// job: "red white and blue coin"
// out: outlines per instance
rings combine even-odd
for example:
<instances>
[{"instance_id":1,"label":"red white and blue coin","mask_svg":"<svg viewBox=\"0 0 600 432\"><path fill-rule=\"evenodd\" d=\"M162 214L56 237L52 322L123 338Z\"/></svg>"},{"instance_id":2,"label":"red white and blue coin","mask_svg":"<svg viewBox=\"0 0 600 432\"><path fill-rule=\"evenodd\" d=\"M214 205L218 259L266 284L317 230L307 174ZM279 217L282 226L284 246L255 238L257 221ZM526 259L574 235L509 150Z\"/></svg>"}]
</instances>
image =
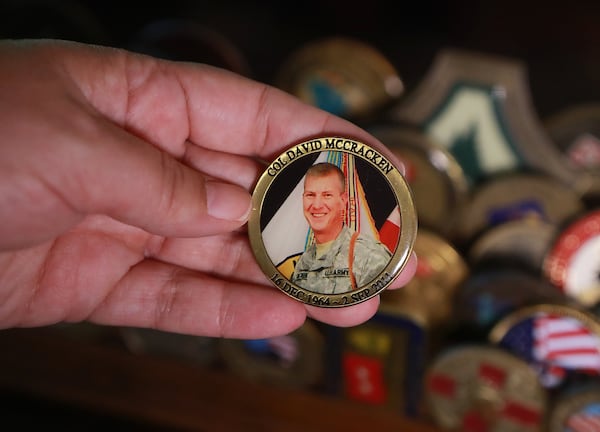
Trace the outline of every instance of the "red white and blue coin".
<instances>
[{"instance_id":1,"label":"red white and blue coin","mask_svg":"<svg viewBox=\"0 0 600 432\"><path fill-rule=\"evenodd\" d=\"M544 273L551 282L560 288L570 297L587 307L594 306L600 299L600 210L595 210L586 213L575 220L562 231L554 243L544 263Z\"/></svg>"},{"instance_id":2,"label":"red white and blue coin","mask_svg":"<svg viewBox=\"0 0 600 432\"><path fill-rule=\"evenodd\" d=\"M540 381L544 387L553 388L562 384L569 375L599 377L600 373L600 325L592 314L566 305L551 305L547 304L522 308L510 314L497 323L489 334L490 341L507 350L524 360L537 371Z\"/></svg>"}]
</instances>

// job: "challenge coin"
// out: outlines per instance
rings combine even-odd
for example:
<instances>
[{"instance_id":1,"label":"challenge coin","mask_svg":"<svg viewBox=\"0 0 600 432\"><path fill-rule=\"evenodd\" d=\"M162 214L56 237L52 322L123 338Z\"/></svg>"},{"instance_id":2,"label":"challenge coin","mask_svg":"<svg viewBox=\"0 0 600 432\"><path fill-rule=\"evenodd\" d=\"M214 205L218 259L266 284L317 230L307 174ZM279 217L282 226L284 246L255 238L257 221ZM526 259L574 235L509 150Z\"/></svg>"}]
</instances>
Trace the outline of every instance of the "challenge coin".
<instances>
[{"instance_id":1,"label":"challenge coin","mask_svg":"<svg viewBox=\"0 0 600 432\"><path fill-rule=\"evenodd\" d=\"M408 261L416 239L417 218L411 190L399 169L381 153L362 142L342 137L323 137L309 140L293 146L272 161L259 179L253 195L253 207L248 224L250 243L259 265L270 281L285 294L306 304L324 307L344 307L362 302L377 295L395 279Z\"/></svg>"},{"instance_id":2,"label":"challenge coin","mask_svg":"<svg viewBox=\"0 0 600 432\"><path fill-rule=\"evenodd\" d=\"M558 230L556 224L535 218L527 218L512 220L492 227L483 232L471 245L468 250L468 261L472 268L483 267L488 267L492 265L514 266L528 270L537 275L542 275L543 263Z\"/></svg>"},{"instance_id":3,"label":"challenge coin","mask_svg":"<svg viewBox=\"0 0 600 432\"><path fill-rule=\"evenodd\" d=\"M397 70L385 55L374 46L361 41L345 37L332 37L313 41L301 47L290 55L280 69L275 84L283 90L298 97L304 101L339 116L356 119L374 115L392 101L397 100L403 92L404 87Z\"/></svg>"},{"instance_id":4,"label":"challenge coin","mask_svg":"<svg viewBox=\"0 0 600 432\"><path fill-rule=\"evenodd\" d=\"M489 341L509 351L528 362L538 373L540 381L544 387L553 388L562 384L568 376L583 375L590 377L600 377L600 323L593 314L569 305L539 304L519 309L506 316L493 327L489 335Z\"/></svg>"},{"instance_id":5,"label":"challenge coin","mask_svg":"<svg viewBox=\"0 0 600 432\"><path fill-rule=\"evenodd\" d=\"M422 410L422 383L425 365L432 350L430 334L424 326L410 317L386 312L380 309L369 321L354 327L343 328L326 324L327 368L326 378L328 391L331 395L364 404L385 407L409 417L418 417Z\"/></svg>"},{"instance_id":6,"label":"challenge coin","mask_svg":"<svg viewBox=\"0 0 600 432\"><path fill-rule=\"evenodd\" d=\"M392 315L400 315L409 317L429 330L445 325L453 319L452 301L459 287L469 275L469 269L462 255L444 238L432 231L419 227L414 249L419 258L415 277L404 287L400 290L390 290L382 293L380 311Z\"/></svg>"},{"instance_id":7,"label":"challenge coin","mask_svg":"<svg viewBox=\"0 0 600 432\"><path fill-rule=\"evenodd\" d=\"M548 432L591 432L600 430L600 382L595 382L588 384L579 384L560 392L555 401L548 422Z\"/></svg>"},{"instance_id":8,"label":"challenge coin","mask_svg":"<svg viewBox=\"0 0 600 432\"><path fill-rule=\"evenodd\" d=\"M428 369L425 382L428 412L436 424L446 430L466 432L508 432L512 431L531 432L541 432L548 398L546 390L539 384L534 370L529 367L527 363L510 353L493 346L481 345L462 345L450 348L439 354Z\"/></svg>"},{"instance_id":9,"label":"challenge coin","mask_svg":"<svg viewBox=\"0 0 600 432\"><path fill-rule=\"evenodd\" d=\"M579 215L562 230L554 241L551 249L544 262L544 273L549 280L560 288L570 297L576 300L585 307L593 307L600 302L600 210L594 210Z\"/></svg>"},{"instance_id":10,"label":"challenge coin","mask_svg":"<svg viewBox=\"0 0 600 432\"><path fill-rule=\"evenodd\" d=\"M505 316L523 307L541 303L566 303L566 298L560 290L549 282L520 267L500 266L495 267L475 269L468 279L460 286L454 300L455 304L453 315L461 325L481 331L477 333L487 332L497 322Z\"/></svg>"},{"instance_id":11,"label":"challenge coin","mask_svg":"<svg viewBox=\"0 0 600 432\"><path fill-rule=\"evenodd\" d=\"M461 167L452 154L435 142L418 128L405 125L380 125L369 128L369 132L387 146L403 163L405 167L405 176L412 190L417 210L420 227L426 227L448 238L452 238L459 210L465 202L468 196L469 185Z\"/></svg>"},{"instance_id":12,"label":"challenge coin","mask_svg":"<svg viewBox=\"0 0 600 432\"><path fill-rule=\"evenodd\" d=\"M559 225L580 212L585 208L583 202L577 193L554 178L541 173L525 172L517 172L494 176L474 189L471 197L462 209L456 231L457 241L462 244L469 244L486 230L512 220L537 219L545 221L552 224Z\"/></svg>"}]
</instances>

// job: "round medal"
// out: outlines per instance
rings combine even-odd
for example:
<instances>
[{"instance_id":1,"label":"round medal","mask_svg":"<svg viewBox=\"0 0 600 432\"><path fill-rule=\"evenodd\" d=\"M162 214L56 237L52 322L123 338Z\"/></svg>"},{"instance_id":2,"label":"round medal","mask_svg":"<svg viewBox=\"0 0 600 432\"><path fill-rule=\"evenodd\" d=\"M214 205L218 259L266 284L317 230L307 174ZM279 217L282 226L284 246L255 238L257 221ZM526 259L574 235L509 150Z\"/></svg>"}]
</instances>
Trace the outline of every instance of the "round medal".
<instances>
[{"instance_id":1,"label":"round medal","mask_svg":"<svg viewBox=\"0 0 600 432\"><path fill-rule=\"evenodd\" d=\"M276 86L310 104L342 117L357 119L374 115L386 106L399 98L403 92L404 87L397 70L386 56L374 46L355 39L343 37L331 37L310 42L293 52L280 68L276 82Z\"/></svg>"},{"instance_id":2,"label":"round medal","mask_svg":"<svg viewBox=\"0 0 600 432\"><path fill-rule=\"evenodd\" d=\"M588 385L580 384L565 391L561 391L556 399L548 421L549 427L548 432L593 431L600 429L600 385L597 381Z\"/></svg>"},{"instance_id":3,"label":"round medal","mask_svg":"<svg viewBox=\"0 0 600 432\"><path fill-rule=\"evenodd\" d=\"M419 220L419 226L427 227L448 238L452 238L459 210L467 200L468 196L469 186L462 168L452 154L434 141L418 128L405 125L381 125L368 128L369 132L387 146L403 163L405 167L405 176L412 190Z\"/></svg>"},{"instance_id":4,"label":"round medal","mask_svg":"<svg viewBox=\"0 0 600 432\"><path fill-rule=\"evenodd\" d=\"M545 259L543 268L544 274L549 280L560 288L570 297L587 307L591 307L600 302L600 210L594 210L580 214L565 227L554 241L551 249Z\"/></svg>"},{"instance_id":5,"label":"round medal","mask_svg":"<svg viewBox=\"0 0 600 432\"><path fill-rule=\"evenodd\" d=\"M445 239L432 231L420 227L414 248L419 260L415 277L401 290L392 290L382 293L380 310L413 318L417 322L428 328L443 325L452 319L452 300L462 282L468 277L469 269L464 259L454 247Z\"/></svg>"},{"instance_id":6,"label":"round medal","mask_svg":"<svg viewBox=\"0 0 600 432\"><path fill-rule=\"evenodd\" d=\"M548 388L558 387L570 376L578 374L596 378L600 376L600 324L594 315L584 310L569 305L547 304L540 304L521 308L509 314L496 323L489 334L489 341L527 361L538 374L541 384Z\"/></svg>"},{"instance_id":7,"label":"round medal","mask_svg":"<svg viewBox=\"0 0 600 432\"><path fill-rule=\"evenodd\" d=\"M472 195L463 208L458 219L457 234L457 242L462 244L469 245L479 236L491 228L513 220L536 219L557 225L562 223L582 211L585 207L579 195L572 189L562 184L558 180L541 173L525 172L511 172L491 178L474 189Z\"/></svg>"},{"instance_id":8,"label":"round medal","mask_svg":"<svg viewBox=\"0 0 600 432\"><path fill-rule=\"evenodd\" d=\"M469 247L467 256L469 264L474 268L480 267L499 266L497 264L521 267L530 271L537 275L541 275L544 260L558 229L555 224L536 218L524 218L510 221L491 227L478 236Z\"/></svg>"},{"instance_id":9,"label":"round medal","mask_svg":"<svg viewBox=\"0 0 600 432\"><path fill-rule=\"evenodd\" d=\"M268 166L258 182L253 195L253 206L248 225L251 246L261 268L272 283L286 294L303 303L323 307L342 307L359 303L373 297L389 286L403 268L411 255L417 232L416 210L409 187L400 171L381 153L365 144L351 139L339 137L322 137L303 142L292 147L274 159Z\"/></svg>"},{"instance_id":10,"label":"round medal","mask_svg":"<svg viewBox=\"0 0 600 432\"><path fill-rule=\"evenodd\" d=\"M492 325L508 314L525 306L542 303L566 303L566 298L560 290L549 282L519 267L503 266L496 266L488 268L474 269L470 276L460 287L455 294L453 316L463 326L488 332Z\"/></svg>"},{"instance_id":11,"label":"round medal","mask_svg":"<svg viewBox=\"0 0 600 432\"><path fill-rule=\"evenodd\" d=\"M461 345L448 349L440 354L428 368L426 379L426 400L429 414L437 425L447 430L467 432L498 432L521 431L539 432L542 428L548 397L547 392L538 382L535 372L523 361L510 353L492 346L482 345Z\"/></svg>"}]
</instances>

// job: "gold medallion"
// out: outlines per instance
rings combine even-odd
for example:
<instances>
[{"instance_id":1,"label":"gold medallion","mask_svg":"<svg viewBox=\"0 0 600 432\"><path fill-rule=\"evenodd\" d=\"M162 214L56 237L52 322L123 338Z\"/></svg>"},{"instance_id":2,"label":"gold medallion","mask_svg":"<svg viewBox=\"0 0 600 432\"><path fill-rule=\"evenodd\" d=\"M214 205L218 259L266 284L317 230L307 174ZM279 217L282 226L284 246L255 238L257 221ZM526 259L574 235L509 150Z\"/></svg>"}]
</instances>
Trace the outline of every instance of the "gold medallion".
<instances>
[{"instance_id":1,"label":"gold medallion","mask_svg":"<svg viewBox=\"0 0 600 432\"><path fill-rule=\"evenodd\" d=\"M561 183L556 179L542 173L526 172L513 172L495 176L484 183L473 189L470 199L462 208L460 212L456 229L456 242L461 245L471 246L476 239L492 228L500 225L509 221L529 219L535 219L545 221L556 226L560 225L585 209L584 204L579 195L571 188Z\"/></svg>"},{"instance_id":2,"label":"gold medallion","mask_svg":"<svg viewBox=\"0 0 600 432\"><path fill-rule=\"evenodd\" d=\"M556 223L537 218L522 218L508 221L491 227L483 231L472 243L467 252L468 262L472 268L495 266L518 266L531 271L536 275L541 275L544 261L559 228Z\"/></svg>"},{"instance_id":3,"label":"gold medallion","mask_svg":"<svg viewBox=\"0 0 600 432\"><path fill-rule=\"evenodd\" d=\"M411 191L401 172L380 152L359 141L341 137L323 137L309 140L293 146L273 160L259 179L253 195L253 207L248 225L250 242L259 265L271 282L284 293L303 303L323 307L342 307L360 303L377 295L397 277L411 255L417 232L417 217Z\"/></svg>"},{"instance_id":4,"label":"gold medallion","mask_svg":"<svg viewBox=\"0 0 600 432\"><path fill-rule=\"evenodd\" d=\"M331 37L315 40L306 44L295 51L285 60L278 73L275 83L277 87L299 98L305 102L339 116L356 120L374 116L402 95L404 87L398 72L389 59L376 47L360 40L344 37Z\"/></svg>"},{"instance_id":5,"label":"gold medallion","mask_svg":"<svg viewBox=\"0 0 600 432\"><path fill-rule=\"evenodd\" d=\"M595 431L600 430L600 384L596 381L584 384L579 383L560 391L555 399L552 410L549 416L548 427L548 432L589 431Z\"/></svg>"},{"instance_id":6,"label":"gold medallion","mask_svg":"<svg viewBox=\"0 0 600 432\"><path fill-rule=\"evenodd\" d=\"M453 320L452 301L461 285L469 275L470 270L461 254L444 238L430 230L419 227L414 249L419 259L415 276L402 290L392 290L384 292L381 297L380 311L384 313L407 316L429 330L435 327L443 326Z\"/></svg>"},{"instance_id":7,"label":"gold medallion","mask_svg":"<svg viewBox=\"0 0 600 432\"><path fill-rule=\"evenodd\" d=\"M528 432L541 432L549 398L546 390L539 384L535 372L527 363L510 353L492 346L484 345L463 345L450 348L440 354L428 368L425 381L427 406L430 416L437 425L447 430L466 432L477 431L502 432L517 431Z\"/></svg>"},{"instance_id":8,"label":"gold medallion","mask_svg":"<svg viewBox=\"0 0 600 432\"><path fill-rule=\"evenodd\" d=\"M405 168L405 176L412 190L419 220L419 226L428 228L449 239L453 237L460 208L468 201L469 185L463 169L453 155L418 128L406 125L386 124L371 127L367 130L388 147L402 162Z\"/></svg>"}]
</instances>

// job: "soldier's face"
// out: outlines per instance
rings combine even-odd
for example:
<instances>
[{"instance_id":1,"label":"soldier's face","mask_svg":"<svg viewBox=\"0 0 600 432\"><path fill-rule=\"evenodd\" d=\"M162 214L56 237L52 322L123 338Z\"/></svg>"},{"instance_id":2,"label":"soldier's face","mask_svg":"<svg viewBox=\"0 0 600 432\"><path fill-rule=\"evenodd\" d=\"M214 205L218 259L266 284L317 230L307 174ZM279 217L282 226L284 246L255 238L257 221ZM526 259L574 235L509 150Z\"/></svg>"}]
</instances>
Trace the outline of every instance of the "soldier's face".
<instances>
[{"instance_id":1,"label":"soldier's face","mask_svg":"<svg viewBox=\"0 0 600 432\"><path fill-rule=\"evenodd\" d=\"M343 220L343 216L347 201L345 193L342 189L339 178L335 173L331 173L324 176L307 176L304 183L303 204L303 208L305 217L315 234L321 236L321 242L335 239L341 228Z\"/></svg>"}]
</instances>

